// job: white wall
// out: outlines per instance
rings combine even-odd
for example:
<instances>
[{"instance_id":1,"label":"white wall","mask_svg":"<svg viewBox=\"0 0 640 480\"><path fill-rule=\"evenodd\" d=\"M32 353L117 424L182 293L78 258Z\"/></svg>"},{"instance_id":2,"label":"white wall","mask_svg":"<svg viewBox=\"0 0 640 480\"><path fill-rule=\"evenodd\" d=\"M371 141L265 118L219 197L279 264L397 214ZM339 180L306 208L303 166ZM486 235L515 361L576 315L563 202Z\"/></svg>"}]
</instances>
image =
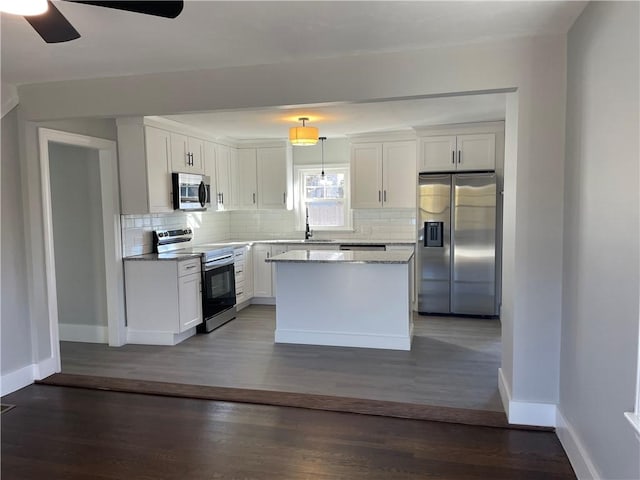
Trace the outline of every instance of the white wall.
<instances>
[{"instance_id":1,"label":"white wall","mask_svg":"<svg viewBox=\"0 0 640 480\"><path fill-rule=\"evenodd\" d=\"M58 319L60 326L61 340L82 340L82 335L68 335L72 330L81 331L76 325L102 327L95 330L94 341L107 342L107 315L104 252L104 234L102 226L102 207L100 194L101 190L98 151L81 147L52 143L49 147L51 193L58 309Z\"/></svg>"},{"instance_id":2,"label":"white wall","mask_svg":"<svg viewBox=\"0 0 640 480\"><path fill-rule=\"evenodd\" d=\"M328 138L324 143L324 160L325 164L348 164L350 161L350 144L348 138ZM298 165L321 164L322 157L321 142L318 142L315 146L293 147L293 164Z\"/></svg>"},{"instance_id":3,"label":"white wall","mask_svg":"<svg viewBox=\"0 0 640 480\"><path fill-rule=\"evenodd\" d=\"M572 431L573 438L567 439L583 446L584 454L592 462L595 472L583 473L585 478L593 473L607 479L640 479L640 445L622 413L634 408L639 322L639 253L640 233L639 108L640 96L639 55L640 5L636 2L591 2L569 31L568 44L567 133L565 182L565 219L560 411Z\"/></svg>"},{"instance_id":4,"label":"white wall","mask_svg":"<svg viewBox=\"0 0 640 480\"><path fill-rule=\"evenodd\" d=\"M1 218L1 313L0 329L1 343L0 360L1 372L3 376L30 366L32 362L32 355L29 310L27 294L26 243L23 219L20 164L18 152L18 133L17 112L14 108L1 121Z\"/></svg>"},{"instance_id":5,"label":"white wall","mask_svg":"<svg viewBox=\"0 0 640 480\"><path fill-rule=\"evenodd\" d=\"M22 146L29 188L28 233L35 256L33 263L30 301L34 310L34 325L38 332L38 354L48 353L42 271L35 266L41 260L42 240L40 197L38 193L38 160L35 135L28 131L34 121L79 117L168 114L221 109L251 108L328 102L353 101L461 92L517 89L517 116L507 116L507 122L516 121L517 138L507 138L505 149L516 154L505 159L505 205L505 255L512 257L514 268L505 270L504 284L513 285L511 303L504 302L503 322L509 324L503 336L505 347L502 362L504 376L514 401L555 405L558 398L562 264L562 186L563 182L566 51L566 36L526 38L442 48L313 60L292 63L182 72L21 86L18 91L25 119Z\"/></svg>"}]
</instances>

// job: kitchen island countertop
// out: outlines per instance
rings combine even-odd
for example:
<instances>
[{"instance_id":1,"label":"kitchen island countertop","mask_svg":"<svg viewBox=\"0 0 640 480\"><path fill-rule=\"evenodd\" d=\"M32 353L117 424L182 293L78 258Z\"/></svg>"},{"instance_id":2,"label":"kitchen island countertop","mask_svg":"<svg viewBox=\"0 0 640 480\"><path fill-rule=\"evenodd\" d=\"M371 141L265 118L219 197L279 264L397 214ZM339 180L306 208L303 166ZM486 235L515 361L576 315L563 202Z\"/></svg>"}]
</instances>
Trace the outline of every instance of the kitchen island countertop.
<instances>
[{"instance_id":1,"label":"kitchen island countertop","mask_svg":"<svg viewBox=\"0 0 640 480\"><path fill-rule=\"evenodd\" d=\"M409 263L413 255L413 251L343 251L321 250L294 250L269 258L264 261L269 262L306 263L351 263L374 264L404 264Z\"/></svg>"}]
</instances>

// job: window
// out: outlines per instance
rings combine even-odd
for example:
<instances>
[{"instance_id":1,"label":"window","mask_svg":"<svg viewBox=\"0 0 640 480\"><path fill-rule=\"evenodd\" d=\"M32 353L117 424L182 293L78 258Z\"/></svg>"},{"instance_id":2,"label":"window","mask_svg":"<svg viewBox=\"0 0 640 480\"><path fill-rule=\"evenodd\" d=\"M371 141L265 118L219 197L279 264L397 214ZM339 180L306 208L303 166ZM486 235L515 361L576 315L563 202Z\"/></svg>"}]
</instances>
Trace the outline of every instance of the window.
<instances>
[{"instance_id":1,"label":"window","mask_svg":"<svg viewBox=\"0 0 640 480\"><path fill-rule=\"evenodd\" d=\"M304 230L306 214L308 210L310 228L317 230L346 230L351 229L351 212L349 202L349 166L324 166L325 175L323 179L320 166L306 166L296 168L296 202L297 224L299 230Z\"/></svg>"}]
</instances>

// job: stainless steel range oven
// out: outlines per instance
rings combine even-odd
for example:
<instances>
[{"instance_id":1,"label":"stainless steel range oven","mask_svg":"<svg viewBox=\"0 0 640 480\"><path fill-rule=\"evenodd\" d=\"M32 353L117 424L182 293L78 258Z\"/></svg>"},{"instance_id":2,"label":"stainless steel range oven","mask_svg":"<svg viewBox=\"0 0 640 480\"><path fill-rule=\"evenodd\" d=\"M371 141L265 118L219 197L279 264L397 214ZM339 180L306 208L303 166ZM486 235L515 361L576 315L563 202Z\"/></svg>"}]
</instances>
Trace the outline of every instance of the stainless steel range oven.
<instances>
[{"instance_id":1,"label":"stainless steel range oven","mask_svg":"<svg viewBox=\"0 0 640 480\"><path fill-rule=\"evenodd\" d=\"M208 333L236 317L236 301L234 259L234 252L232 248L222 248L218 245L206 245L192 246L192 230L187 227L174 230L159 230L153 232L154 252L162 254L169 254L173 258L177 258L181 255L188 255L199 254L202 262L202 301L203 323L197 326L197 332L202 333Z\"/></svg>"},{"instance_id":2,"label":"stainless steel range oven","mask_svg":"<svg viewBox=\"0 0 640 480\"><path fill-rule=\"evenodd\" d=\"M203 251L202 266L203 323L196 328L199 333L207 333L236 317L236 298L234 264L234 253L232 249Z\"/></svg>"}]
</instances>

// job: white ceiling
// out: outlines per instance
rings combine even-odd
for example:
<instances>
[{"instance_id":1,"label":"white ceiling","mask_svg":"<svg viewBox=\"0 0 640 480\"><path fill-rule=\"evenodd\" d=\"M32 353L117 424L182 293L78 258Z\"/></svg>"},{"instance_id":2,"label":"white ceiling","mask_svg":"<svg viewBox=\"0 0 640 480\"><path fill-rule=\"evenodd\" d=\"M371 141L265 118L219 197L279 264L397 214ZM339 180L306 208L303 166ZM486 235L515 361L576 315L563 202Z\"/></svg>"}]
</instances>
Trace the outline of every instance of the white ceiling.
<instances>
[{"instance_id":1,"label":"white ceiling","mask_svg":"<svg viewBox=\"0 0 640 480\"><path fill-rule=\"evenodd\" d=\"M445 124L500 120L505 119L505 94L485 94L451 97L444 97L368 103L346 103L324 106L314 106L273 109L228 111L166 116L166 118L183 123L207 132L219 138L228 138L234 140L287 138L289 127L302 124L296 120L302 116L310 118L307 125L318 127L320 135L331 138L362 133L405 130L414 127Z\"/></svg>"},{"instance_id":2,"label":"white ceiling","mask_svg":"<svg viewBox=\"0 0 640 480\"><path fill-rule=\"evenodd\" d=\"M574 1L434 2L421 1L413 2L378 1L368 2L334 1L257 2L239 1L228 2L187 0L182 14L176 19L167 19L56 0L55 4L83 36L78 40L59 44L46 44L22 17L5 14L1 15L2 82L16 85L61 80L215 68L232 66L277 63L313 58L354 55L373 52L405 50L499 39L509 37L565 33L587 3Z\"/></svg>"},{"instance_id":3,"label":"white ceiling","mask_svg":"<svg viewBox=\"0 0 640 480\"><path fill-rule=\"evenodd\" d=\"M59 44L46 44L22 17L1 14L1 83L16 85L64 80L290 62L306 59L406 50L485 41L521 36L565 34L587 3L580 1L444 1L354 1L231 2L186 0L183 12L177 19L167 19L55 0L55 4L83 36L77 40ZM254 111L218 112L168 117L229 139L284 138L300 116L310 117L309 124L318 127L321 134L329 138L366 132L402 130L417 126L504 119L504 94L494 94L359 104L295 107Z\"/></svg>"}]
</instances>

